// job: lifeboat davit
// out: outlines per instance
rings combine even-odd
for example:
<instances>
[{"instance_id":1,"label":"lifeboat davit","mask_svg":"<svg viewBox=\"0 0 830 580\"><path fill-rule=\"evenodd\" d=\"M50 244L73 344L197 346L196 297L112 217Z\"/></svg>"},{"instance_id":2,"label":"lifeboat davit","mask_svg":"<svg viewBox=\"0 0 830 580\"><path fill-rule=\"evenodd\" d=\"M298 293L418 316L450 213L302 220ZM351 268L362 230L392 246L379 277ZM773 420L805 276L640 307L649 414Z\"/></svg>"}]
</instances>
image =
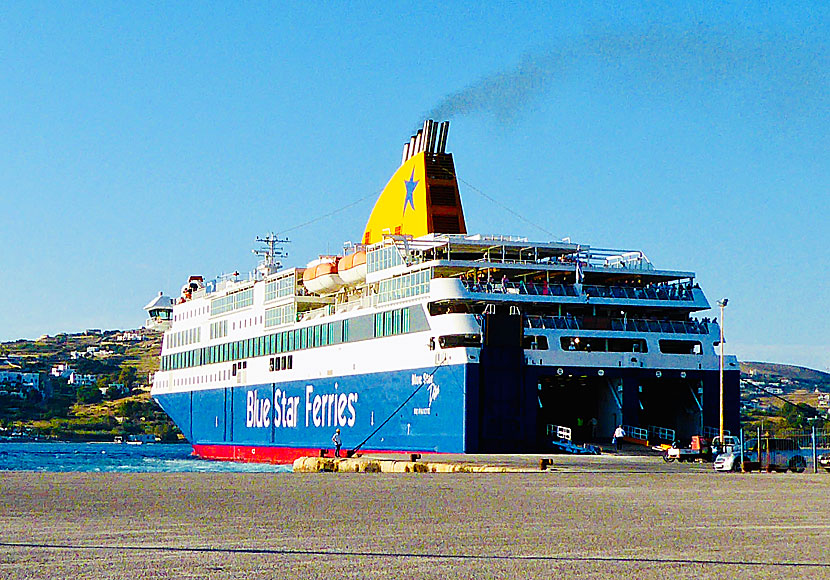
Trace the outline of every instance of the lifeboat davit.
<instances>
[{"instance_id":1,"label":"lifeboat davit","mask_svg":"<svg viewBox=\"0 0 830 580\"><path fill-rule=\"evenodd\" d=\"M303 281L304 285L308 291L317 294L325 294L334 293L345 285L343 281L338 274L338 265L339 257L321 257L320 259L310 262L307 266L303 274Z\"/></svg>"},{"instance_id":2,"label":"lifeboat davit","mask_svg":"<svg viewBox=\"0 0 830 580\"><path fill-rule=\"evenodd\" d=\"M340 259L338 266L338 274L345 284L353 286L364 282L366 278L366 253L363 251L358 251L347 255Z\"/></svg>"}]
</instances>

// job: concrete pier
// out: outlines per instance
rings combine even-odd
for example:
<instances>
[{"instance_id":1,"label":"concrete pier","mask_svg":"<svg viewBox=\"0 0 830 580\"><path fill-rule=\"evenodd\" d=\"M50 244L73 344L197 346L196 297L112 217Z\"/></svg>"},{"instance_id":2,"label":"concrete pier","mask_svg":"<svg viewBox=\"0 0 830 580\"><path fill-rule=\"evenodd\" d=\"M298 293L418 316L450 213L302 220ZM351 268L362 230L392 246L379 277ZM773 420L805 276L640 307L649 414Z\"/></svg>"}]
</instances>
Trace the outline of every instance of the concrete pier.
<instances>
[{"instance_id":1,"label":"concrete pier","mask_svg":"<svg viewBox=\"0 0 830 580\"><path fill-rule=\"evenodd\" d=\"M708 464L665 465L658 457L554 457L554 470L538 471L539 456L524 456L503 461L502 466L538 470L518 473L269 473L149 474L0 472L0 579L273 578L495 578L520 577L639 578L830 578L830 525L826 513L830 474L719 474Z\"/></svg>"}]
</instances>

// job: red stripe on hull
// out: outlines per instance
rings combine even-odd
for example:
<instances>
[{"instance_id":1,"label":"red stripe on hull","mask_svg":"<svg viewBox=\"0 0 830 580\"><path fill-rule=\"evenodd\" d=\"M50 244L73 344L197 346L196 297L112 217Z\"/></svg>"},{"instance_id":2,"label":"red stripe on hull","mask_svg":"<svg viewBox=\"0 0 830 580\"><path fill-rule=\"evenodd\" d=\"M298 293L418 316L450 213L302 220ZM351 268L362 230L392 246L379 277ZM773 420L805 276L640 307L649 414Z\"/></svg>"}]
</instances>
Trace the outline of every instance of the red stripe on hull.
<instances>
[{"instance_id":1,"label":"red stripe on hull","mask_svg":"<svg viewBox=\"0 0 830 580\"><path fill-rule=\"evenodd\" d=\"M193 446L193 454L204 459L215 460L260 463L283 464L290 464L300 457L320 456L321 448L294 448L267 446L217 445L199 444ZM404 451L374 450L361 450L359 454L407 455L414 452ZM327 457L333 457L333 449L325 449ZM425 455L441 455L433 451L421 453ZM341 452L341 456L345 457L346 451L344 448Z\"/></svg>"}]
</instances>

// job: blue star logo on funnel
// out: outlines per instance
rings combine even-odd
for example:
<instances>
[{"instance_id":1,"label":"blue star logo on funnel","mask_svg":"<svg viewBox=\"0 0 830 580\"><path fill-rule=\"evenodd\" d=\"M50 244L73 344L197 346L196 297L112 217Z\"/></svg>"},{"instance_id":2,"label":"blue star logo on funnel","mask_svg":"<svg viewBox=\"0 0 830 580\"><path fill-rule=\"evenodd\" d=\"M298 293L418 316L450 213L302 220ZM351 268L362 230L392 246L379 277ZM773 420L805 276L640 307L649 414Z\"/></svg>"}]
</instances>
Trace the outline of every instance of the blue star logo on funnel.
<instances>
[{"instance_id":1,"label":"blue star logo on funnel","mask_svg":"<svg viewBox=\"0 0 830 580\"><path fill-rule=\"evenodd\" d=\"M404 182L406 189L406 196L403 211L405 215L407 205L411 206L414 211L414 192L419 182L420 181L414 180L414 167L412 173L409 180Z\"/></svg>"}]
</instances>

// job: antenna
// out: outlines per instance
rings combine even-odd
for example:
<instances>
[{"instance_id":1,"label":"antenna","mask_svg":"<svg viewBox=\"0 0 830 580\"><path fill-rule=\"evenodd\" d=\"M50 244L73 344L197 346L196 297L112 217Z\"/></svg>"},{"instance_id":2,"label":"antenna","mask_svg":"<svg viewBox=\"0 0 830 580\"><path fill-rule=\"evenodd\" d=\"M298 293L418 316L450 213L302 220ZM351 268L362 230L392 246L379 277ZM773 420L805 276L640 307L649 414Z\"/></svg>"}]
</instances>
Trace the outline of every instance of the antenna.
<instances>
[{"instance_id":1,"label":"antenna","mask_svg":"<svg viewBox=\"0 0 830 580\"><path fill-rule=\"evenodd\" d=\"M291 242L288 238L280 239L272 232L263 238L256 237L255 242L263 244L264 248L252 250L252 253L262 258L256 270L263 277L267 276L276 272L282 267L282 263L277 259L283 257L287 257L289 254L277 245Z\"/></svg>"}]
</instances>

